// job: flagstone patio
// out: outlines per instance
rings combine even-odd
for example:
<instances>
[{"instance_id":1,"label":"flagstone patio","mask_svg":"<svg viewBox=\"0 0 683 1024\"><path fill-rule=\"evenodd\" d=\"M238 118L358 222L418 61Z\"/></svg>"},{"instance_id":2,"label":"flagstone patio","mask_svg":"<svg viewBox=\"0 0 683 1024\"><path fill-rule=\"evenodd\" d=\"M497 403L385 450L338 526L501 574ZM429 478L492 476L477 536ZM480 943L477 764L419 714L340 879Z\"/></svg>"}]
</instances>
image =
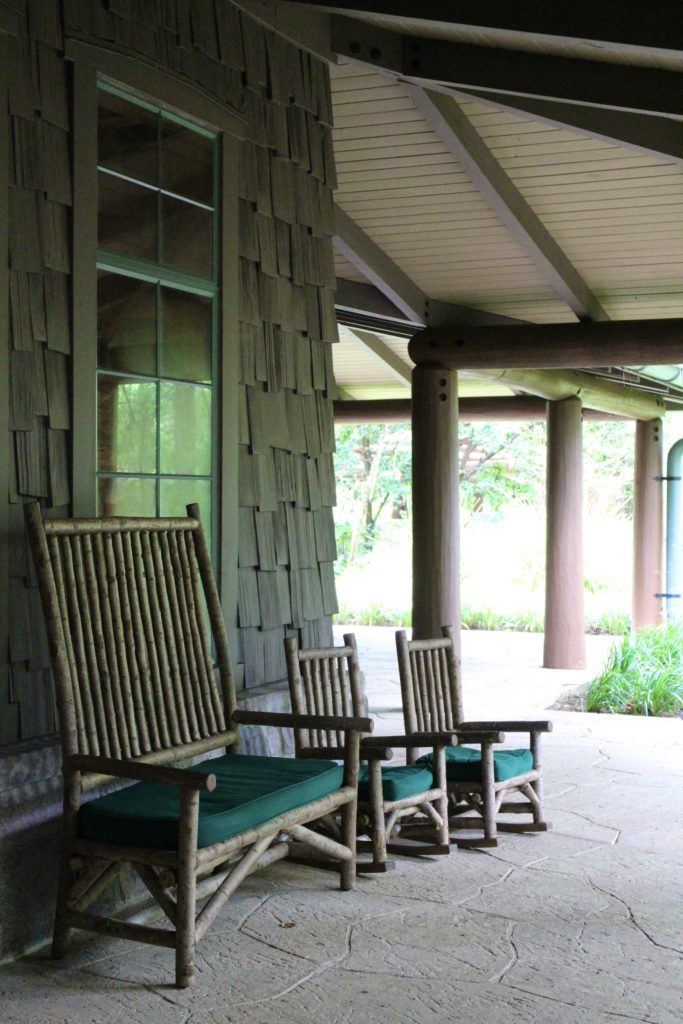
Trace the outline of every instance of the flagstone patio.
<instances>
[{"instance_id":1,"label":"flagstone patio","mask_svg":"<svg viewBox=\"0 0 683 1024\"><path fill-rule=\"evenodd\" d=\"M548 812L554 827L550 834L504 835L497 850L456 852L434 861L399 860L390 875L360 877L355 892L339 893L334 876L283 863L247 880L198 949L196 986L183 992L173 988L171 952L77 934L70 957L56 964L41 952L0 970L0 1020L5 1024L153 1024L302 1024L313 1020L331 1024L441 1024L446 1021L512 1024L604 1024L621 1021L678 1024L683 1017L683 722L678 719L647 719L553 711L555 730L545 741L544 758ZM538 670L541 638L506 634L464 634L465 703L470 717L538 713L565 689L576 685L589 674ZM391 648L393 631L357 630L371 709L380 716L379 732L396 730L400 691ZM594 665L605 654L605 638L590 638L589 657Z\"/></svg>"}]
</instances>

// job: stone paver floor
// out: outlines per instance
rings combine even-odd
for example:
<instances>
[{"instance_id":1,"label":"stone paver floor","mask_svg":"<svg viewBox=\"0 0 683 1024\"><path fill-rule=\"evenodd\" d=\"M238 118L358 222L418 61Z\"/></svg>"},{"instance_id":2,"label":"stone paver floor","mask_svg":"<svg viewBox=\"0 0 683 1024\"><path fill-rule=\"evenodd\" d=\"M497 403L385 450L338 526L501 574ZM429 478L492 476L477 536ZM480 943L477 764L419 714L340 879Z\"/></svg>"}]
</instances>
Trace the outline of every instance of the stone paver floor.
<instances>
[{"instance_id":1,"label":"stone paver floor","mask_svg":"<svg viewBox=\"0 0 683 1024\"><path fill-rule=\"evenodd\" d=\"M504 835L497 850L457 852L434 861L400 860L390 875L360 877L354 893L339 893L332 875L282 863L246 881L198 949L196 988L179 992L172 987L172 952L80 935L68 959L56 965L39 953L0 971L0 1021L4 1024L152 1024L305 1024L426 1024L485 1021L491 1024L603 1024L630 1021L677 1024L683 1019L683 852L682 835L683 721L552 712L556 730L545 742L544 763L548 812L554 827L550 834ZM574 686L587 675L538 671L540 638L466 634L463 645L466 706L470 717L539 713L567 686ZM397 729L398 685L393 664L391 631L357 630L362 662L367 673L369 699L385 732ZM589 656L598 661L605 647L598 637Z\"/></svg>"}]
</instances>

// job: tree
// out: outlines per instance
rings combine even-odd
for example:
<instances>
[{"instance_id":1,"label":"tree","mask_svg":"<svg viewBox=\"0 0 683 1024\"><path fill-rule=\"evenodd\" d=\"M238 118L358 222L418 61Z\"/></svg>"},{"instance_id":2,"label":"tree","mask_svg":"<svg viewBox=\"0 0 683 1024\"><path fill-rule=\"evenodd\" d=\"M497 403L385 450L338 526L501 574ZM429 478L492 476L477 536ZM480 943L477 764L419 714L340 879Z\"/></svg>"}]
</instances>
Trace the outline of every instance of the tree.
<instances>
[{"instance_id":1,"label":"tree","mask_svg":"<svg viewBox=\"0 0 683 1024\"><path fill-rule=\"evenodd\" d=\"M339 558L342 563L351 562L359 553L372 549L380 517L388 509L393 517L407 516L411 477L411 430L405 425L370 424L361 426L344 426L337 429L337 450L335 465L338 487L339 513L337 517Z\"/></svg>"},{"instance_id":2,"label":"tree","mask_svg":"<svg viewBox=\"0 0 683 1024\"><path fill-rule=\"evenodd\" d=\"M460 487L460 505L472 512L496 512L514 500L534 505L542 495L545 470L545 426L541 423L525 423L519 427L503 423L482 424L460 423L459 440Z\"/></svg>"}]
</instances>

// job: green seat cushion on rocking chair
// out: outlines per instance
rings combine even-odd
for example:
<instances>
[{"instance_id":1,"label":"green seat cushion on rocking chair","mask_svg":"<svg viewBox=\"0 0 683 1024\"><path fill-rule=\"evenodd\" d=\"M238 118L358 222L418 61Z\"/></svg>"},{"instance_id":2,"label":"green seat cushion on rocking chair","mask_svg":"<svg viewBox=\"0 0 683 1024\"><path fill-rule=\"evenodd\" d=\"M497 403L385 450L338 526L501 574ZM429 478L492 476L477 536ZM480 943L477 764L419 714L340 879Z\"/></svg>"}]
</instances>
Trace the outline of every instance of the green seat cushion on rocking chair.
<instances>
[{"instance_id":1,"label":"green seat cushion on rocking chair","mask_svg":"<svg viewBox=\"0 0 683 1024\"><path fill-rule=\"evenodd\" d=\"M446 768L447 780L455 782L481 782L481 748L458 746L446 748ZM502 749L494 751L494 781L500 782L509 780L533 770L534 766L531 749ZM433 755L429 753L418 758L417 764L431 764Z\"/></svg>"},{"instance_id":2,"label":"green seat cushion on rocking chair","mask_svg":"<svg viewBox=\"0 0 683 1024\"><path fill-rule=\"evenodd\" d=\"M411 765L382 766L382 787L384 801L395 801L427 791L433 788L433 774L431 768L425 764L415 764ZM358 795L360 801L368 801L370 796L369 769L367 764L360 764Z\"/></svg>"},{"instance_id":3,"label":"green seat cushion on rocking chair","mask_svg":"<svg viewBox=\"0 0 683 1024\"><path fill-rule=\"evenodd\" d=\"M229 754L192 766L191 771L216 775L217 784L213 792L201 791L199 804L198 847L202 848L230 838L248 829L262 824L284 813L335 791L343 785L343 766L330 761L249 755ZM89 839L166 850L177 850L180 800L179 787L153 783L137 783L84 804L79 811L79 837Z\"/></svg>"}]
</instances>

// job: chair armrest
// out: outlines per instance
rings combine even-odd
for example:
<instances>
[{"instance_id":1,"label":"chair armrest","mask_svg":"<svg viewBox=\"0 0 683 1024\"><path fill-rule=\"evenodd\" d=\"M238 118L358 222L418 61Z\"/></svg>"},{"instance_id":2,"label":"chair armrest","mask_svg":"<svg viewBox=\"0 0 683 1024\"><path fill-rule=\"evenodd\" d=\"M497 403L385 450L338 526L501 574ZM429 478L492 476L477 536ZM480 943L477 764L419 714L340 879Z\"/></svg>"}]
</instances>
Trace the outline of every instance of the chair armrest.
<instances>
[{"instance_id":1,"label":"chair armrest","mask_svg":"<svg viewBox=\"0 0 683 1024\"><path fill-rule=\"evenodd\" d=\"M521 732L551 732L554 724L549 720L507 720L503 721L477 721L460 723L457 728L458 733L472 730L477 732L488 731Z\"/></svg>"},{"instance_id":2,"label":"chair armrest","mask_svg":"<svg viewBox=\"0 0 683 1024\"><path fill-rule=\"evenodd\" d=\"M404 748L419 747L431 747L442 746L446 747L457 746L457 734L453 732L417 732L407 735L365 737L361 742L361 750L378 745L385 744L392 747Z\"/></svg>"},{"instance_id":3,"label":"chair armrest","mask_svg":"<svg viewBox=\"0 0 683 1024\"><path fill-rule=\"evenodd\" d=\"M360 745L360 756L361 760L385 760L389 761L393 759L394 754L393 750L387 744L387 738L382 736L372 737L365 736L361 738Z\"/></svg>"},{"instance_id":4,"label":"chair armrest","mask_svg":"<svg viewBox=\"0 0 683 1024\"><path fill-rule=\"evenodd\" d=\"M151 764L132 760L122 760L101 756L76 754L70 756L65 760L68 767L82 771L98 773L115 777L147 782L159 783L197 791L213 791L216 786L216 775L181 769L176 767Z\"/></svg>"},{"instance_id":5,"label":"chair armrest","mask_svg":"<svg viewBox=\"0 0 683 1024\"><path fill-rule=\"evenodd\" d=\"M501 743L505 741L505 733L492 730L486 730L478 731L474 730L461 732L458 726L458 740L459 744L468 743L482 744L486 743L490 744ZM480 723L485 726L488 723Z\"/></svg>"},{"instance_id":6,"label":"chair armrest","mask_svg":"<svg viewBox=\"0 0 683 1024\"><path fill-rule=\"evenodd\" d=\"M300 758L342 760L345 755L344 747L332 746L330 747L307 747L301 750L296 756ZM361 760L391 760L393 757L393 750L382 745L368 749L364 747L364 741L361 739L360 754Z\"/></svg>"},{"instance_id":7,"label":"chair armrest","mask_svg":"<svg viewBox=\"0 0 683 1024\"><path fill-rule=\"evenodd\" d=\"M317 729L352 730L364 733L371 733L374 727L374 722L371 718L320 715L296 715L292 713L243 710L234 711L231 719L238 724L257 724L297 728Z\"/></svg>"}]
</instances>

